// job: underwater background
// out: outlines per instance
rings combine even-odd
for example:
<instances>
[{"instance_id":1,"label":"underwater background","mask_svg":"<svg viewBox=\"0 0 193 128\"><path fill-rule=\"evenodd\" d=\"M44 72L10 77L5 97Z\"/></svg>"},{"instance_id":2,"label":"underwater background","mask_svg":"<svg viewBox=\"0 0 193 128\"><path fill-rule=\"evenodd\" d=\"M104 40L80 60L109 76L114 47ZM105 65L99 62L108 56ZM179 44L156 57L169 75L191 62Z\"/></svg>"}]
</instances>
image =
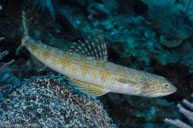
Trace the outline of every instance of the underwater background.
<instances>
[{"instance_id":1,"label":"underwater background","mask_svg":"<svg viewBox=\"0 0 193 128\"><path fill-rule=\"evenodd\" d=\"M17 128L30 127L37 128L41 127L60 128L66 127L69 128L109 128L113 127L124 128L174 128L174 124L180 127L189 128L193 127L193 96L193 0L0 0L0 102L0 128ZM68 83L64 77L51 69L47 69L39 72L32 60L29 52L24 48L17 57L15 53L17 48L21 43L21 39L23 35L22 16L22 11L25 11L29 28L30 36L36 40L40 40L45 44L61 49L66 50L71 46L74 41L82 40L86 37L95 34L99 32L103 35L107 45L108 55L108 61L125 66L163 76L173 84L178 89L176 93L168 96L156 98L150 98L111 93L96 98L80 92ZM172 122L172 119L180 119L176 122Z\"/></svg>"}]
</instances>

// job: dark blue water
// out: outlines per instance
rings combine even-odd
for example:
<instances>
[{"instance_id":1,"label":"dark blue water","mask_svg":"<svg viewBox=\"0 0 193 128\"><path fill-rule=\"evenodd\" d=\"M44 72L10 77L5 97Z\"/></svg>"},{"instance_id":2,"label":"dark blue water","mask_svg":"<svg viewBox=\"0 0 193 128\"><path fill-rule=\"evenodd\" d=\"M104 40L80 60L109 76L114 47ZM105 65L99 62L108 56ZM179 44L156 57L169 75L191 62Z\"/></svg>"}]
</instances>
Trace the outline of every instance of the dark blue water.
<instances>
[{"instance_id":1,"label":"dark blue water","mask_svg":"<svg viewBox=\"0 0 193 128\"><path fill-rule=\"evenodd\" d=\"M166 118L175 119L177 118L191 126L192 121L179 112L177 105L179 103L187 109L191 111L190 106L181 101L186 98L189 102L193 101L191 95L193 91L193 1L189 0L91 0L1 0L0 5L0 54L0 92L0 126L5 128L10 127L68 127L100 127L140 128L170 128L175 127L163 121ZM48 68L40 72L38 72L30 54L26 48L22 49L17 57L15 53L17 48L21 43L21 39L23 35L22 16L22 11L25 11L30 35L34 40L40 40L45 44L67 51L74 41L82 40L83 41L85 37L94 35L99 32L103 35L107 45L108 55L108 61L125 66L163 76L173 84L178 90L173 94L168 96L156 98L146 98L144 97L110 93L95 99L89 99L86 94L82 94L69 84L67 79L62 76L58 76L58 73ZM56 87L46 86L50 83L45 78L56 80L61 79ZM63 95L56 89L64 89L70 96ZM98 106L102 112L97 114L98 110L91 110L91 108L96 109L94 105ZM87 102L92 103L86 110L84 106ZM56 105L62 102L66 103L62 105ZM10 51L7 55L4 51ZM89 100L83 102L83 98ZM51 94L47 97L45 93ZM42 82L38 81L43 78ZM58 85L66 87L62 88ZM179 126L181 124L175 123ZM32 80L39 79L36 81Z\"/></svg>"}]
</instances>

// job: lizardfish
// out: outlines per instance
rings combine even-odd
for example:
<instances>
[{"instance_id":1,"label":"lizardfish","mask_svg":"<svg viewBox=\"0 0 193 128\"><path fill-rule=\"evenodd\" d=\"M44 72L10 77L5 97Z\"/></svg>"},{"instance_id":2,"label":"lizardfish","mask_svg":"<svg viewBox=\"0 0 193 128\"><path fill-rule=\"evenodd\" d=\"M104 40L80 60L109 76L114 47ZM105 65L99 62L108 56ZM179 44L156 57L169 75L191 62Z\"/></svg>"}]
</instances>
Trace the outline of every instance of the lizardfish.
<instances>
[{"instance_id":1,"label":"lizardfish","mask_svg":"<svg viewBox=\"0 0 193 128\"><path fill-rule=\"evenodd\" d=\"M21 46L25 46L30 53L32 54L33 58L37 59L46 66L59 73L65 75L72 84L81 91L88 94L96 96L100 96L110 92L125 94L140 96L150 97L154 97L165 96L173 93L178 89L173 85L163 77L158 75L152 74L147 72L134 69L119 65L108 61L106 45L104 39L101 35L95 36L94 38L88 37L83 41L79 41L74 44L68 51L64 51L44 44L40 41L36 41L30 38L27 25L26 20L24 13L23 14L23 18L24 36L22 37ZM21 47L19 47L18 50L19 51Z\"/></svg>"}]
</instances>

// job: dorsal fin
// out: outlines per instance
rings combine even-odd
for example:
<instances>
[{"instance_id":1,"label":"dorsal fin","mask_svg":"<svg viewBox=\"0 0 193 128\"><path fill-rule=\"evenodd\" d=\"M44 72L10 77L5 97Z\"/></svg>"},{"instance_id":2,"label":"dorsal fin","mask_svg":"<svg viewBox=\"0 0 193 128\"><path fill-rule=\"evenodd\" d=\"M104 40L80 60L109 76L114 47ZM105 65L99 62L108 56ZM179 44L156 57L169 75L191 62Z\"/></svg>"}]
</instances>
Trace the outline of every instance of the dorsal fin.
<instances>
[{"instance_id":1,"label":"dorsal fin","mask_svg":"<svg viewBox=\"0 0 193 128\"><path fill-rule=\"evenodd\" d=\"M92 57L94 59L98 59L102 60L107 61L108 57L107 55L107 51L106 44L102 35L98 34L99 35L96 35L92 37L88 36L87 38L84 38L84 41L77 40L79 41L75 42L74 43L70 49L69 48L69 52L73 53L78 54L85 57Z\"/></svg>"},{"instance_id":2,"label":"dorsal fin","mask_svg":"<svg viewBox=\"0 0 193 128\"><path fill-rule=\"evenodd\" d=\"M108 90L94 85L81 81L71 78L68 78L68 79L71 83L73 85L78 89L81 91L90 95L97 96L101 96L109 92Z\"/></svg>"}]
</instances>

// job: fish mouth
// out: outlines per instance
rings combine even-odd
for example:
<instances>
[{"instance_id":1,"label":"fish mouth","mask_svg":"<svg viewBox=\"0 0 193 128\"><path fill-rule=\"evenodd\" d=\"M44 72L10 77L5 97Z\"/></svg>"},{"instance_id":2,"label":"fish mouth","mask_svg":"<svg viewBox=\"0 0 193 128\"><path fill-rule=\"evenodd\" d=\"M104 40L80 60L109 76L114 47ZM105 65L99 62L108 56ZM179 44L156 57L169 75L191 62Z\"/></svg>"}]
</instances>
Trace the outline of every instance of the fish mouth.
<instances>
[{"instance_id":1,"label":"fish mouth","mask_svg":"<svg viewBox=\"0 0 193 128\"><path fill-rule=\"evenodd\" d=\"M158 97L163 96L167 96L172 94L176 92L177 90L177 89L170 92L161 92L160 96L159 94Z\"/></svg>"},{"instance_id":2,"label":"fish mouth","mask_svg":"<svg viewBox=\"0 0 193 128\"><path fill-rule=\"evenodd\" d=\"M173 87L173 92L171 93L175 93L177 90L177 88L175 87Z\"/></svg>"},{"instance_id":3,"label":"fish mouth","mask_svg":"<svg viewBox=\"0 0 193 128\"><path fill-rule=\"evenodd\" d=\"M169 91L153 92L145 93L144 94L143 96L148 97L158 97L167 96L172 94L176 92L177 90L178 89L174 87Z\"/></svg>"}]
</instances>

